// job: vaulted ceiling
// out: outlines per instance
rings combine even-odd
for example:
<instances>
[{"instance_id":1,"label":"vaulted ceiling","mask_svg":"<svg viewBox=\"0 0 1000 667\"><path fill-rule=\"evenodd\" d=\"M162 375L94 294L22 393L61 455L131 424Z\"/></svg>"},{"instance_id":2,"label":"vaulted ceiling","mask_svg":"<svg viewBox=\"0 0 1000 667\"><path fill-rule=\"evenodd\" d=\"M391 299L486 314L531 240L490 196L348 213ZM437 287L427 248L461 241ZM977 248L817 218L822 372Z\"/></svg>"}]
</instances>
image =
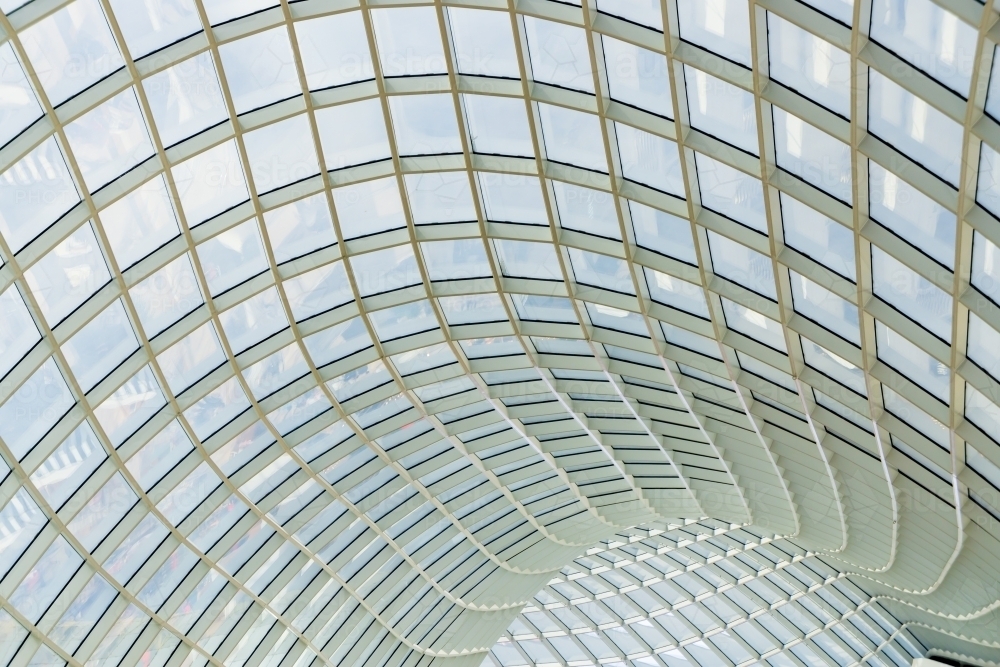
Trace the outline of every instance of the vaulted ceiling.
<instances>
[{"instance_id":1,"label":"vaulted ceiling","mask_svg":"<svg viewBox=\"0 0 1000 667\"><path fill-rule=\"evenodd\" d=\"M406 2L358 0L0 0L0 663L15 665L578 665L900 667L925 654L1000 663L1000 308L1000 75L993 77L999 18L991 0L664 0Z\"/></svg>"}]
</instances>

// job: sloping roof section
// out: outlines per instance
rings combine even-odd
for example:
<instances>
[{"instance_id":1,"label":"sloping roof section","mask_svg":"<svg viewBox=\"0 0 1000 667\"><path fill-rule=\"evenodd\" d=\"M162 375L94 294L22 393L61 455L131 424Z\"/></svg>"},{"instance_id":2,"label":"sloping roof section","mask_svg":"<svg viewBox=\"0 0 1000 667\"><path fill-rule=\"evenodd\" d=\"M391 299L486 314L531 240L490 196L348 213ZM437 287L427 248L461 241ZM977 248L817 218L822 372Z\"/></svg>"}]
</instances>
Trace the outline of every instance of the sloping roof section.
<instances>
[{"instance_id":1,"label":"sloping roof section","mask_svg":"<svg viewBox=\"0 0 1000 667\"><path fill-rule=\"evenodd\" d=\"M1000 309L1000 75L992 75L1000 29L993 0L671 0L374 2L370 0L0 0L0 664L94 666L398 666L626 662L656 666L901 667L920 654L1000 663Z\"/></svg>"}]
</instances>

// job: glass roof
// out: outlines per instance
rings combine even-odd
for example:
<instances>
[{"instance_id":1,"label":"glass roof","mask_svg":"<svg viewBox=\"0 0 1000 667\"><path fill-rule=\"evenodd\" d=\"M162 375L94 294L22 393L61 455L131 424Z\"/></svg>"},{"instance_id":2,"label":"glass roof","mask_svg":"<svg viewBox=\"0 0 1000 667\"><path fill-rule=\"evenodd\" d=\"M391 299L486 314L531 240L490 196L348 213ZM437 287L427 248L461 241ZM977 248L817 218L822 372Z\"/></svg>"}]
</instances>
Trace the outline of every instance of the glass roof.
<instances>
[{"instance_id":1,"label":"glass roof","mask_svg":"<svg viewBox=\"0 0 1000 667\"><path fill-rule=\"evenodd\" d=\"M1000 660L1000 323L1000 30L993 0L671 0L370 2L366 0L0 0L0 665L143 666L261 665L743 667L904 667L925 654L993 665Z\"/></svg>"}]
</instances>

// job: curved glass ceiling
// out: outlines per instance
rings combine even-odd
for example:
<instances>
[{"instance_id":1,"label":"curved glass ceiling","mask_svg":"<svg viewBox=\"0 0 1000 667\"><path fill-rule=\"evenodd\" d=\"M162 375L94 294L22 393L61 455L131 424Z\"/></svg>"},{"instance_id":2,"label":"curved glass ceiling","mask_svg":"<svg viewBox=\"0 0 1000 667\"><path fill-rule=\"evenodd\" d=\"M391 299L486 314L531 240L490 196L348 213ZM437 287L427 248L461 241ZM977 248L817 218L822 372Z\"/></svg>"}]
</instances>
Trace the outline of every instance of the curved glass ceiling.
<instances>
[{"instance_id":1,"label":"curved glass ceiling","mask_svg":"<svg viewBox=\"0 0 1000 667\"><path fill-rule=\"evenodd\" d=\"M998 12L974 0L599 0L582 6L548 0L411 3L334 0L0 0L0 665L53 665L537 665L900 667L925 654L984 661L1000 658L1000 406L1000 156L1000 75L993 77Z\"/></svg>"}]
</instances>

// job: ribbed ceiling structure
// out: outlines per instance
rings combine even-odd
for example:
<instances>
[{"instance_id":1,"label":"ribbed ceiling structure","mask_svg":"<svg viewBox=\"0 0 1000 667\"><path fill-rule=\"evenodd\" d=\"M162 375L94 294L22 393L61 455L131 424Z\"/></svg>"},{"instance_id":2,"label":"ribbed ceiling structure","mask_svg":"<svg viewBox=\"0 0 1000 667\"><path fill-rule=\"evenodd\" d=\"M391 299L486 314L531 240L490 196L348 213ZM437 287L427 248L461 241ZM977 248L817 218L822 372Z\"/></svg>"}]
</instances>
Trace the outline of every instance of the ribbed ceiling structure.
<instances>
[{"instance_id":1,"label":"ribbed ceiling structure","mask_svg":"<svg viewBox=\"0 0 1000 667\"><path fill-rule=\"evenodd\" d=\"M1000 75L993 63L1000 31L992 0L646 0L410 2L355 0L0 0L0 663L21 666L558 665L900 667L925 654L1000 663L1000 263Z\"/></svg>"}]
</instances>

